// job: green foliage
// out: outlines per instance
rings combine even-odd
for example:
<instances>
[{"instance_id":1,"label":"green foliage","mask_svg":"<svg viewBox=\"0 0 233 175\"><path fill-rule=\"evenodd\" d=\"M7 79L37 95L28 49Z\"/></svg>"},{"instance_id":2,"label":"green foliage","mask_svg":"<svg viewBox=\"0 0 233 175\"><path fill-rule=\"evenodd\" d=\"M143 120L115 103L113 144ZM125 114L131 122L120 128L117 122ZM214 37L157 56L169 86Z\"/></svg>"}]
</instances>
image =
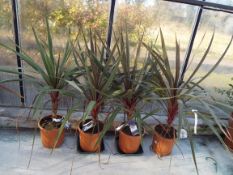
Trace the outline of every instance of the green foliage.
<instances>
[{"instance_id":1,"label":"green foliage","mask_svg":"<svg viewBox=\"0 0 233 175\"><path fill-rule=\"evenodd\" d=\"M204 123L208 125L213 132L219 139L221 143L225 145L220 135L214 126L217 126L226 136L225 127L223 122L219 120L215 113L216 107L217 102L211 98L208 94L199 84L206 79L220 63L226 54L232 42L233 36L229 43L216 63L204 76L198 79L194 79L196 74L208 55L214 39L214 33L208 46L201 59L190 75L185 77L185 79L180 79L182 78L180 74L181 70L180 51L180 47L178 42L176 40L175 62L175 66L173 69L170 64L164 39L162 31L160 29L161 46L162 46L161 50L152 47L148 45L144 44L150 53L151 59L152 69L154 73L151 77L149 82L153 85L153 91L156 96L155 99L159 101L161 105L167 113L167 124L170 128L173 124L174 120L178 117L179 122L178 131L179 134L182 127L188 131L194 162L198 173L197 165L195 156L194 147L192 139L192 133L191 129L190 124L187 117L189 117L193 108L198 110L198 115Z\"/></svg>"},{"instance_id":2,"label":"green foliage","mask_svg":"<svg viewBox=\"0 0 233 175\"><path fill-rule=\"evenodd\" d=\"M219 94L224 95L227 100L228 104L232 106L233 106L233 84L229 84L229 88L227 89L223 89L217 88L215 89ZM232 81L233 79L233 78L231 79Z\"/></svg>"},{"instance_id":3,"label":"green foliage","mask_svg":"<svg viewBox=\"0 0 233 175\"><path fill-rule=\"evenodd\" d=\"M21 14L22 24L22 28L26 31L30 30L31 26L38 26L38 30L41 33L46 32L43 30L44 24L42 19L46 14L49 18L49 22L51 23L52 29L56 34L62 34L65 32L64 28L78 29L81 24L84 29L90 28L104 32L106 32L108 23L108 14L109 2L105 2L93 1L88 2L81 0L70 1L58 0L57 1L49 0L38 1L36 0L25 0L21 2L21 8L27 10L22 10Z\"/></svg>"},{"instance_id":4,"label":"green foliage","mask_svg":"<svg viewBox=\"0 0 233 175\"><path fill-rule=\"evenodd\" d=\"M114 94L115 88L111 85L115 77L119 63L119 59L115 58L114 54L116 50L116 43L113 49L109 49L106 45L104 41L99 34L90 30L88 37L89 41L83 32L80 37L79 35L77 41L73 45L73 55L75 59L76 67L73 73L70 77L71 81L66 81L83 95L84 95L86 100L86 105L91 101L95 101L96 103L95 107L92 111L91 115L95 121L98 119L98 115L106 100L110 98ZM79 39L83 39L81 40L84 41L83 46ZM106 59L106 53L108 56Z\"/></svg>"},{"instance_id":5,"label":"green foliage","mask_svg":"<svg viewBox=\"0 0 233 175\"><path fill-rule=\"evenodd\" d=\"M147 54L144 58L143 63L140 63L139 59L141 58L141 54L142 46L143 35L141 36L137 43L135 51L131 52L132 47L131 47L127 31L128 31L126 28L126 32L120 31L118 39L115 33L115 40L120 42L115 42L114 49L116 46L117 50L116 54L118 58L119 56L120 63L117 69L117 73L115 78L113 82L113 87L117 87L116 91L111 98L112 98L115 106L118 106L108 117L104 126L103 130L100 135L99 142L103 138L105 134L112 125L118 113L122 108L127 117L126 123L131 120L135 120L137 124L139 131L140 135L144 134L143 133L143 129L146 125L143 119L149 118L150 114L147 115L143 118L141 114L141 110L143 106L147 100L146 99L150 94L150 87L146 80L148 77L150 69L150 65L147 58Z\"/></svg>"},{"instance_id":6,"label":"green foliage","mask_svg":"<svg viewBox=\"0 0 233 175\"><path fill-rule=\"evenodd\" d=\"M116 24L116 28L122 30L124 30L125 33L127 29L130 40L137 43L137 42L140 37L139 33L141 33L147 29L151 27L152 27L154 19L152 15L152 13L148 13L148 10L153 10L153 8L149 9L149 7L146 7L143 3L135 2L130 2L132 3L128 3L119 5L117 12ZM121 28L126 24L127 24L127 28Z\"/></svg>"},{"instance_id":7,"label":"green foliage","mask_svg":"<svg viewBox=\"0 0 233 175\"><path fill-rule=\"evenodd\" d=\"M52 111L55 116L57 112L59 98L59 94L67 94L65 88L67 85L65 78L69 75L69 71L70 71L72 67L70 64L71 49L71 45L69 39L67 41L63 53L55 53L53 45L52 35L51 34L47 17L46 20L46 28L47 40L45 41L40 38L37 33L33 27L33 30L35 41L37 47L37 51L39 52L42 65L40 65L31 57L26 53L23 50L20 52L15 51L15 47L6 45L0 42L0 46L16 54L28 65L31 70L24 70L23 75L26 79L35 83L39 91L39 94L34 101L38 104L42 104L38 100L38 99L42 100L41 96L48 94L50 94L52 105ZM16 68L11 69L3 67L0 70L4 72L16 74L20 74ZM37 105L36 108L40 108Z\"/></svg>"},{"instance_id":8,"label":"green foliage","mask_svg":"<svg viewBox=\"0 0 233 175\"><path fill-rule=\"evenodd\" d=\"M0 24L0 29L4 28L8 30L9 29L13 26L11 26L12 24L12 16L11 11L12 13L11 5L9 0L0 0L0 19L1 17Z\"/></svg>"},{"instance_id":9,"label":"green foliage","mask_svg":"<svg viewBox=\"0 0 233 175\"><path fill-rule=\"evenodd\" d=\"M97 32L90 30L87 38L83 32L78 36L76 41L72 45L73 55L75 59L76 67L72 70L68 80L67 81L74 89L82 94L85 98L85 102L86 108L81 121L85 121L90 114L95 124L98 120L99 114L102 108L107 101L113 97L117 88L113 86L113 82L115 78L120 61L118 57L115 57L115 53L117 48L117 41L114 45L112 49L107 47L105 42ZM114 108L105 116L107 121L105 125L97 143L102 139L109 128L110 128L113 121L119 112L119 108ZM71 115L72 114L67 114L63 122L68 121ZM61 131L64 126L64 123L60 129Z\"/></svg>"},{"instance_id":10,"label":"green foliage","mask_svg":"<svg viewBox=\"0 0 233 175\"><path fill-rule=\"evenodd\" d=\"M135 114L140 111L138 105L142 102L146 102L146 98L150 93L150 87L146 80L148 76L150 69L150 64L147 58L147 54L143 57L144 61L140 64L139 59L142 59L141 56L143 34L137 43L136 49L135 53L131 51L130 41L129 41L127 29L126 28L126 32L120 32L119 44L117 44L118 54L120 58L120 65L116 79L117 85L121 88L118 90L118 94L115 99L119 102L127 116L127 120L131 120L135 118Z\"/></svg>"},{"instance_id":11,"label":"green foliage","mask_svg":"<svg viewBox=\"0 0 233 175\"><path fill-rule=\"evenodd\" d=\"M180 53L180 46L176 40L176 51L175 66L173 69L170 65L166 47L162 31L160 31L161 45L162 46L161 50L157 49L158 48L153 49L149 46L145 44L151 55L152 61L152 70L154 71L154 75L151 77L150 82L154 87L154 92L159 98L159 100L162 105L167 113L168 117L167 121L168 125L172 125L172 123L177 115L179 110L178 100L181 100L184 104L192 100L196 100L200 97L205 99L207 96L199 96L199 94L207 93L199 84L206 79L210 75L223 59L227 52L232 42L232 37L228 45L219 58L215 65L213 65L211 69L202 77L198 79L194 78L196 74L205 60L209 52L213 42L214 33L207 48L199 62L195 68L189 76L186 76L184 80L179 78L181 78L180 74L181 70Z\"/></svg>"}]
</instances>

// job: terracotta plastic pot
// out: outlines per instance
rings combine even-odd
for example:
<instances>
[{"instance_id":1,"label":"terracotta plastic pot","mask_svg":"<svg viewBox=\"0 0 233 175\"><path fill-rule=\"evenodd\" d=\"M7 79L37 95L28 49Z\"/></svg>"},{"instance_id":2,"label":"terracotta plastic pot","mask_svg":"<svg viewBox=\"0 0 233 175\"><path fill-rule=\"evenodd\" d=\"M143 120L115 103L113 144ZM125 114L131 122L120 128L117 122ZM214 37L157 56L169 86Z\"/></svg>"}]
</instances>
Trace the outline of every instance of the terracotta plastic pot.
<instances>
[{"instance_id":1,"label":"terracotta plastic pot","mask_svg":"<svg viewBox=\"0 0 233 175\"><path fill-rule=\"evenodd\" d=\"M55 128L50 130L48 130L42 127L42 124L44 120L48 118L52 118L51 115L49 116L47 116L43 118L38 122L38 126L40 129L41 140L44 147L47 148L53 148L59 131L59 128ZM63 130L61 135L59 139L58 140L57 145L56 143L55 148L59 147L64 141L64 130ZM58 115L59 118L63 116Z\"/></svg>"},{"instance_id":2,"label":"terracotta plastic pot","mask_svg":"<svg viewBox=\"0 0 233 175\"><path fill-rule=\"evenodd\" d=\"M136 136L128 135L128 134L123 131L125 130L120 130L119 133L119 146L121 151L127 154L129 154L137 152L140 146L141 142L141 137L140 135Z\"/></svg>"},{"instance_id":3,"label":"terracotta plastic pot","mask_svg":"<svg viewBox=\"0 0 233 175\"><path fill-rule=\"evenodd\" d=\"M82 124L81 122L78 126L80 146L83 151L90 152L99 152L101 147L101 141L97 144L96 144L100 135L101 130L102 132L103 127L103 123L99 121L98 121L100 125L100 128L98 133L84 132L82 129ZM91 120L87 120L83 123L85 123Z\"/></svg>"},{"instance_id":4,"label":"terracotta plastic pot","mask_svg":"<svg viewBox=\"0 0 233 175\"><path fill-rule=\"evenodd\" d=\"M228 122L228 126L229 138L227 137L224 138L224 141L227 146L228 146L231 151L233 151L233 112L232 112Z\"/></svg>"},{"instance_id":5,"label":"terracotta plastic pot","mask_svg":"<svg viewBox=\"0 0 233 175\"><path fill-rule=\"evenodd\" d=\"M154 152L160 156L165 156L171 154L173 147L175 143L176 138L175 135L176 131L173 127L172 130L174 130L173 135L173 137L172 138L168 138L164 137L161 133L157 131L157 127L162 127L160 126L166 127L166 125L157 125L155 128L155 133L153 137L152 148Z\"/></svg>"}]
</instances>

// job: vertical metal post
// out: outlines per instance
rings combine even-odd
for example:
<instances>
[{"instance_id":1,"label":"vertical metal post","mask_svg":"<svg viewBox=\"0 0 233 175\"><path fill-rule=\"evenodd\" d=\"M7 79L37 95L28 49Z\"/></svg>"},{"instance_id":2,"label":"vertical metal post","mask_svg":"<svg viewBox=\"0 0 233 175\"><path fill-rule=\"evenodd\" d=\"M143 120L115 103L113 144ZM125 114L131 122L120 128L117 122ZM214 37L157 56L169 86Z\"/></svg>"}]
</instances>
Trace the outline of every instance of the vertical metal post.
<instances>
[{"instance_id":1,"label":"vertical metal post","mask_svg":"<svg viewBox=\"0 0 233 175\"><path fill-rule=\"evenodd\" d=\"M108 28L107 39L106 43L108 48L110 48L111 44L112 33L113 27L114 18L115 6L116 0L111 0L111 6L110 10L109 19ZM106 59L108 59L108 53L106 53Z\"/></svg>"},{"instance_id":2,"label":"vertical metal post","mask_svg":"<svg viewBox=\"0 0 233 175\"><path fill-rule=\"evenodd\" d=\"M186 71L189 60L195 39L197 32L200 22L203 10L203 7L199 7L199 9L198 9L196 17L193 28L190 40L186 53L183 66L181 72L179 80L179 84L180 86L183 80L184 76L184 75Z\"/></svg>"},{"instance_id":3,"label":"vertical metal post","mask_svg":"<svg viewBox=\"0 0 233 175\"><path fill-rule=\"evenodd\" d=\"M20 36L19 27L19 15L18 10L19 12L18 5L18 0L13 0L11 1L12 5L13 19L14 35L14 39L16 47L16 51L19 52L20 52L20 38L19 34ZM25 101L24 98L24 91L23 84L22 67L22 62L19 55L16 55L18 69L19 75L19 87L21 98L21 102L23 106Z\"/></svg>"}]
</instances>

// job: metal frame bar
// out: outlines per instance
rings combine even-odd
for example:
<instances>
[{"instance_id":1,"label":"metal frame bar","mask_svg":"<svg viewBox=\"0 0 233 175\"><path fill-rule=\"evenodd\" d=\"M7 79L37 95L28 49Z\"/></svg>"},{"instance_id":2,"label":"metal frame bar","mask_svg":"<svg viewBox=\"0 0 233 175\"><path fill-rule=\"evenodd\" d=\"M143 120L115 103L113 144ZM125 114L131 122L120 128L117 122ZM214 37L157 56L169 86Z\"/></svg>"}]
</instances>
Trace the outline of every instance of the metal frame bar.
<instances>
[{"instance_id":1,"label":"metal frame bar","mask_svg":"<svg viewBox=\"0 0 233 175\"><path fill-rule=\"evenodd\" d=\"M20 52L20 44L21 46L20 39L19 25L19 21L18 4L18 0L13 0L11 1L12 5L13 20L14 34L14 39L16 47L17 48L15 48L17 52ZM19 87L21 98L20 100L23 106L25 102L24 97L24 86L22 72L22 62L19 55L16 55L18 69L19 75Z\"/></svg>"},{"instance_id":2,"label":"metal frame bar","mask_svg":"<svg viewBox=\"0 0 233 175\"><path fill-rule=\"evenodd\" d=\"M233 14L233 11L230 11L221 9L217 9L210 7L203 7L203 9L209 10L213 11L222 12Z\"/></svg>"},{"instance_id":3,"label":"metal frame bar","mask_svg":"<svg viewBox=\"0 0 233 175\"><path fill-rule=\"evenodd\" d=\"M220 11L228 13L233 13L233 6L229 6L221 4L209 2L196 0L162 0L165 1L174 2L187 4L201 7L204 9L206 9L216 11Z\"/></svg>"},{"instance_id":4,"label":"metal frame bar","mask_svg":"<svg viewBox=\"0 0 233 175\"><path fill-rule=\"evenodd\" d=\"M109 18L108 31L107 35L107 39L106 43L108 48L110 48L111 44L112 34L113 28L114 16L115 8L116 0L111 0L111 5ZM106 53L106 59L108 59L108 53Z\"/></svg>"},{"instance_id":5,"label":"metal frame bar","mask_svg":"<svg viewBox=\"0 0 233 175\"><path fill-rule=\"evenodd\" d=\"M192 32L189 44L186 52L183 66L181 72L179 79L179 85L183 82L184 76L187 68L188 62L189 64L189 59L192 51L194 42L196 37L197 32L200 22L203 10L203 7L200 7L197 12L196 18L194 23Z\"/></svg>"}]
</instances>

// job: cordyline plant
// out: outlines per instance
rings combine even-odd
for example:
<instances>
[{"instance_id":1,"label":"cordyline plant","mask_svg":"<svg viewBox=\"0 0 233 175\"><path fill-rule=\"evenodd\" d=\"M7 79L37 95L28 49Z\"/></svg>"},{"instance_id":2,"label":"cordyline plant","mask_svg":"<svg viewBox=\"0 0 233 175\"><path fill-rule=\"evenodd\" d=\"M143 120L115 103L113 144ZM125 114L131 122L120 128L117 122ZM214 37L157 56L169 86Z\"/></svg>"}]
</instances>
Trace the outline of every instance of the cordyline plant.
<instances>
[{"instance_id":1,"label":"cordyline plant","mask_svg":"<svg viewBox=\"0 0 233 175\"><path fill-rule=\"evenodd\" d=\"M30 70L23 70L23 73L19 73L15 68L11 68L1 67L0 71L16 74L23 74L24 78L28 81L35 83L39 91L37 96L35 97L34 104L34 115L36 110L37 110L42 106L44 101L42 97L49 93L52 105L52 117L56 118L58 109L59 99L60 94L69 95L65 88L68 84L64 79L69 75L70 63L71 50L72 50L69 38L66 44L63 53L56 54L55 52L51 34L48 20L46 17L46 21L47 41L40 39L37 33L33 27L34 36L36 44L36 48L40 55L42 63L41 65L37 62L30 56L21 49L21 52L17 52L14 47L8 46L4 44L0 43L0 45L8 50L17 54L20 58L22 60L29 66Z\"/></svg>"},{"instance_id":2,"label":"cordyline plant","mask_svg":"<svg viewBox=\"0 0 233 175\"><path fill-rule=\"evenodd\" d=\"M224 125L218 118L215 113L215 104L226 105L213 100L209 97L207 93L199 84L208 77L215 69L220 63L223 59L227 52L232 42L232 38L220 57L217 61L205 75L199 79L195 78L201 66L205 60L209 52L213 42L214 34L213 34L209 44L203 56L189 75L186 76L185 79L180 79L181 75L180 46L176 39L175 60L175 66L173 69L170 65L166 47L162 31L160 29L161 50L152 47L146 44L144 44L150 53L152 70L154 71L154 75L150 79L150 83L154 86L153 91L157 95L157 99L164 108L167 114L167 124L164 130L169 132L170 129L173 125L174 121L178 116L178 133L180 133L180 129L183 128L187 130L190 143L192 150L194 161L197 169L196 161L194 152L194 148L192 138L192 129L187 118L188 114L190 115L192 109L194 108L192 104L196 104L195 109L198 108L198 115L210 128L217 136L224 145L224 143L220 135L215 127L216 124L225 135Z\"/></svg>"},{"instance_id":3,"label":"cordyline plant","mask_svg":"<svg viewBox=\"0 0 233 175\"><path fill-rule=\"evenodd\" d=\"M147 100L151 93L150 87L147 79L149 76L151 70L150 67L150 63L147 58L148 58L148 52L142 61L141 53L143 48L143 35L141 35L137 42L135 49L131 52L132 47L128 37L127 28L125 32L120 31L119 36L113 35L115 36L115 40L120 41L115 43L116 45L117 51L116 53L120 60L120 63L117 70L117 73L113 82L113 86L117 88L115 94L112 98L112 102L121 109L123 110L126 115L126 119L124 124L128 125L131 121L135 121L138 127L140 137L143 133L143 126L147 124L143 121L154 113L152 112L146 113L142 118L141 112L141 108L146 104ZM100 136L101 139L112 125L115 119L116 115L112 115L109 119L105 124L103 131Z\"/></svg>"},{"instance_id":4,"label":"cordyline plant","mask_svg":"<svg viewBox=\"0 0 233 175\"><path fill-rule=\"evenodd\" d=\"M119 94L115 98L118 103L122 106L125 113L127 117L127 122L131 120L136 120L137 124L139 125L139 129L141 129L142 119L140 114L141 110L139 108L139 104L145 104L146 100L145 100L150 94L149 84L147 83L147 79L149 74L150 68L150 64L147 58L148 54L142 59L141 55L143 35L141 35L138 41L136 49L134 53L136 55L131 54L131 49L130 42L128 38L128 34L126 30L125 35L122 31L120 34L120 41L117 46L118 52L121 62L116 79L116 80L120 87Z\"/></svg>"},{"instance_id":5,"label":"cordyline plant","mask_svg":"<svg viewBox=\"0 0 233 175\"><path fill-rule=\"evenodd\" d=\"M107 47L105 42L98 33L90 30L87 37L85 35L82 31L79 37L82 37L82 40L78 38L72 46L73 48L73 55L75 59L76 67L73 71L73 75L71 76L69 81L67 81L70 85L81 93L85 98L85 105L89 104L89 108L92 108L90 113L93 120L95 124L98 120L98 117L101 110L106 102L114 93L115 89L112 85L119 63L119 59L115 58L114 53L115 53L117 44L114 45L112 49L110 49ZM86 119L87 115L84 116L83 121ZM106 55L108 56L106 60Z\"/></svg>"}]
</instances>

